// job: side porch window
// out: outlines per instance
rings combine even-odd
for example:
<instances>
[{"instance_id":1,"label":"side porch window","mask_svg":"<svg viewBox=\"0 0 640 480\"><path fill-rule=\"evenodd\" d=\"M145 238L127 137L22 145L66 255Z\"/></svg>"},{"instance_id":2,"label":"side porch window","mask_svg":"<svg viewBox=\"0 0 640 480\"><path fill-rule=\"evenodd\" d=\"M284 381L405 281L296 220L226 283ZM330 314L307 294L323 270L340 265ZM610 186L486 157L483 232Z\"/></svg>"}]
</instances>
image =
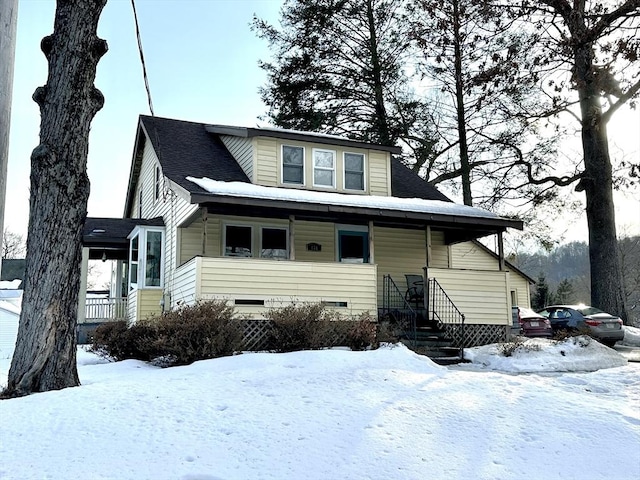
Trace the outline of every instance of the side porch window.
<instances>
[{"instance_id":1,"label":"side porch window","mask_svg":"<svg viewBox=\"0 0 640 480\"><path fill-rule=\"evenodd\" d=\"M163 285L164 263L164 229L156 227L136 227L129 237L130 242L129 257L129 290L144 288L161 288Z\"/></svg>"}]
</instances>

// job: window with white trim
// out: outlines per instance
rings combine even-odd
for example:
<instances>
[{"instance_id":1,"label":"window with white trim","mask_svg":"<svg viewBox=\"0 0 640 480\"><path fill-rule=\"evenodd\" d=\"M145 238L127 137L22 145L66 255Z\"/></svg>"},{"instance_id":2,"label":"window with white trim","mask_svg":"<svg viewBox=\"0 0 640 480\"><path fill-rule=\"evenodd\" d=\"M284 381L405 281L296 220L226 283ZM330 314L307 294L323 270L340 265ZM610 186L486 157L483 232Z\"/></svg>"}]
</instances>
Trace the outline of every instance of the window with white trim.
<instances>
[{"instance_id":1,"label":"window with white trim","mask_svg":"<svg viewBox=\"0 0 640 480\"><path fill-rule=\"evenodd\" d=\"M351 153L344 152L344 188L350 190L356 190L363 191L365 190L364 175L364 164L365 160L363 154Z\"/></svg>"},{"instance_id":2,"label":"window with white trim","mask_svg":"<svg viewBox=\"0 0 640 480\"><path fill-rule=\"evenodd\" d=\"M252 226L226 225L225 227L224 250L224 256L245 257L252 257Z\"/></svg>"},{"instance_id":3,"label":"window with white trim","mask_svg":"<svg viewBox=\"0 0 640 480\"><path fill-rule=\"evenodd\" d=\"M304 185L304 148L298 146L282 145L282 183L300 185Z\"/></svg>"},{"instance_id":4,"label":"window with white trim","mask_svg":"<svg viewBox=\"0 0 640 480\"><path fill-rule=\"evenodd\" d=\"M162 287L163 283L163 274L164 266L163 262L164 240L164 229L157 227L136 227L130 238L129 261L129 290L133 290L139 288Z\"/></svg>"},{"instance_id":5,"label":"window with white trim","mask_svg":"<svg viewBox=\"0 0 640 480\"><path fill-rule=\"evenodd\" d=\"M139 254L139 234L136 234L130 241L129 264L129 289L132 290L138 288L138 276Z\"/></svg>"},{"instance_id":6,"label":"window with white trim","mask_svg":"<svg viewBox=\"0 0 640 480\"><path fill-rule=\"evenodd\" d=\"M284 228L270 227L261 227L260 253L260 257L284 260L289 259L288 238L288 229Z\"/></svg>"},{"instance_id":7,"label":"window with white trim","mask_svg":"<svg viewBox=\"0 0 640 480\"><path fill-rule=\"evenodd\" d=\"M335 151L319 149L313 149L313 163L314 167L313 176L313 185L315 186L330 187L335 188Z\"/></svg>"}]
</instances>

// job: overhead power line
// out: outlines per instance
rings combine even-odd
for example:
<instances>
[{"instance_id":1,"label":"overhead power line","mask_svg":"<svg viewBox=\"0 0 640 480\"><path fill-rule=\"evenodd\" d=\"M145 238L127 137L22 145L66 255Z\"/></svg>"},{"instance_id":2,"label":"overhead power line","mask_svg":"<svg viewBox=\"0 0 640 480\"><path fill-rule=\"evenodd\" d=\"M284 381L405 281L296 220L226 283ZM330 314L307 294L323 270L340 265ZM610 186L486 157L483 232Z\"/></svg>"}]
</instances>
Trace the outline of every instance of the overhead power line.
<instances>
[{"instance_id":1,"label":"overhead power line","mask_svg":"<svg viewBox=\"0 0 640 480\"><path fill-rule=\"evenodd\" d=\"M135 0L131 0L132 9L133 9L134 18L138 47L142 68L144 82L147 94L149 108L150 110L151 116L154 116L154 112L149 83L147 73L140 33L136 9L135 4Z\"/></svg>"}]
</instances>

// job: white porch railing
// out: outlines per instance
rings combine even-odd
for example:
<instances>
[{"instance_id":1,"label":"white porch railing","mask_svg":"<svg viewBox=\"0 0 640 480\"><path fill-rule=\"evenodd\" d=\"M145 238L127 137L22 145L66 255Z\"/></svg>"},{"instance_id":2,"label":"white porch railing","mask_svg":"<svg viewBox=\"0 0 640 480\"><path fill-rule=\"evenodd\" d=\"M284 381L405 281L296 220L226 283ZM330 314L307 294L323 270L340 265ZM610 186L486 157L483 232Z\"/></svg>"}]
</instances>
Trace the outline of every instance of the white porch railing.
<instances>
[{"instance_id":1,"label":"white porch railing","mask_svg":"<svg viewBox=\"0 0 640 480\"><path fill-rule=\"evenodd\" d=\"M107 298L86 298L85 317L85 323L94 322L116 320L123 320L127 318L127 298L114 298L111 297Z\"/></svg>"}]
</instances>

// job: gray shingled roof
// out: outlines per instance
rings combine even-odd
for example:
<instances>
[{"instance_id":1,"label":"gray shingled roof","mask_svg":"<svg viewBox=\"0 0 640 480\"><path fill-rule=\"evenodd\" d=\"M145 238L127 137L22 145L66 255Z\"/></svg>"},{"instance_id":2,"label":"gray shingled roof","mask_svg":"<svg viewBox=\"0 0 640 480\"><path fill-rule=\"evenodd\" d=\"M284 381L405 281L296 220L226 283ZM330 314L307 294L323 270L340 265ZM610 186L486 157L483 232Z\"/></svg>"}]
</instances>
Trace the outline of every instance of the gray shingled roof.
<instances>
[{"instance_id":1,"label":"gray shingled roof","mask_svg":"<svg viewBox=\"0 0 640 480\"><path fill-rule=\"evenodd\" d=\"M126 218L102 218L88 217L85 222L83 233L83 246L93 248L128 248L129 241L127 237L136 226L164 226L164 222L161 217L150 219Z\"/></svg>"},{"instance_id":2,"label":"gray shingled roof","mask_svg":"<svg viewBox=\"0 0 640 480\"><path fill-rule=\"evenodd\" d=\"M158 156L164 175L190 193L200 194L205 192L201 187L185 179L186 176L203 177L221 181L234 181L250 183L249 179L222 142L212 126L206 124L141 115L140 120ZM404 198L419 198L433 200L451 201L434 187L406 167L394 157L391 162L392 182L392 195ZM274 136L274 129L267 129L268 136ZM316 135L309 139L317 139ZM253 136L259 134L254 131Z\"/></svg>"},{"instance_id":3,"label":"gray shingled roof","mask_svg":"<svg viewBox=\"0 0 640 480\"><path fill-rule=\"evenodd\" d=\"M140 119L158 157L164 175L187 191L194 193L205 193L200 187L186 180L186 176L201 177L206 177L217 180L245 182L250 183L249 179L217 135L206 131L205 124L155 117L143 116Z\"/></svg>"}]
</instances>

